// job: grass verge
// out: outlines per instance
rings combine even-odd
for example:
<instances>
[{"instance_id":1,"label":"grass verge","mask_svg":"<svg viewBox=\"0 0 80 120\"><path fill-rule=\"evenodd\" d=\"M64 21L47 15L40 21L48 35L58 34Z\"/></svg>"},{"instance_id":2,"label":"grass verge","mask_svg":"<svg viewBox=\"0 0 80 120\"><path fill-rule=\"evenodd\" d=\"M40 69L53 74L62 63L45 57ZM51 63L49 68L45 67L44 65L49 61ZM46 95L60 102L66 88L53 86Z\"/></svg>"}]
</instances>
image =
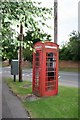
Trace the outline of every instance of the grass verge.
<instances>
[{"instance_id":1,"label":"grass verge","mask_svg":"<svg viewBox=\"0 0 80 120\"><path fill-rule=\"evenodd\" d=\"M59 68L59 71L72 72L80 72L80 68Z\"/></svg>"},{"instance_id":2,"label":"grass verge","mask_svg":"<svg viewBox=\"0 0 80 120\"><path fill-rule=\"evenodd\" d=\"M26 99L22 100L22 102L24 105L24 106L29 112L32 118L78 118L78 88L69 87L59 86L59 92L57 96L45 97L43 97L39 99L34 101L30 101ZM21 82L22 83L16 82L14 83L12 79L7 79L6 81L8 85L11 89L12 90L21 97L26 96L24 95L30 94L32 93L31 86L28 85L32 84L31 83L27 81ZM23 86L25 86L29 86L26 88Z\"/></svg>"}]
</instances>

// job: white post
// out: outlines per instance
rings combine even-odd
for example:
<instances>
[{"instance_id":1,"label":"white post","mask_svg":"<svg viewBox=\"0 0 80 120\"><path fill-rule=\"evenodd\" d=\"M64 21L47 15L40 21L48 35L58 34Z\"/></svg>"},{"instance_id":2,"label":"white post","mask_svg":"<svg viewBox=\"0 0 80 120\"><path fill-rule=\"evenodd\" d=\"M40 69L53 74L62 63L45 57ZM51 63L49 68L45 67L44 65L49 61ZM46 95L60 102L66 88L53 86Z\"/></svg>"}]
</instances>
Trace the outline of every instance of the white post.
<instances>
[{"instance_id":1,"label":"white post","mask_svg":"<svg viewBox=\"0 0 80 120\"><path fill-rule=\"evenodd\" d=\"M78 31L80 34L80 0L78 3Z\"/></svg>"},{"instance_id":2,"label":"white post","mask_svg":"<svg viewBox=\"0 0 80 120\"><path fill-rule=\"evenodd\" d=\"M57 16L58 18L57 14L58 10L57 9L58 4L57 0L54 0L54 43L57 43L57 37L58 31L57 33L58 30L57 29L58 25Z\"/></svg>"}]
</instances>

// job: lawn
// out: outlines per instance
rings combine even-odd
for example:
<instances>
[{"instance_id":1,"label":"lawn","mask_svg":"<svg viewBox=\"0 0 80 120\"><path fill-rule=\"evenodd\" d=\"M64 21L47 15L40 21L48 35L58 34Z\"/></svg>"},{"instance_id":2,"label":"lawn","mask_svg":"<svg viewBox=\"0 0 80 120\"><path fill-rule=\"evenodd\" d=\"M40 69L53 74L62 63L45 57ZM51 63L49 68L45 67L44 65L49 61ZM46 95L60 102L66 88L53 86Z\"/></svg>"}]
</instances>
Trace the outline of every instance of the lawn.
<instances>
[{"instance_id":1,"label":"lawn","mask_svg":"<svg viewBox=\"0 0 80 120\"><path fill-rule=\"evenodd\" d=\"M70 68L64 67L66 68L59 68L59 71L72 72L80 72L80 68Z\"/></svg>"},{"instance_id":2,"label":"lawn","mask_svg":"<svg viewBox=\"0 0 80 120\"><path fill-rule=\"evenodd\" d=\"M25 105L24 106L29 112L32 118L78 118L78 90L77 88L69 87L59 86L59 92L57 96L45 97L43 97L39 99L34 101L30 101L26 99L25 99L21 102ZM23 96L28 95L26 94L31 94L32 92L30 82L26 81L22 82L21 83L17 82L14 83L12 79L7 79L6 81L7 83L14 92L15 93L22 97ZM25 86L29 86L27 88L23 87Z\"/></svg>"}]
</instances>

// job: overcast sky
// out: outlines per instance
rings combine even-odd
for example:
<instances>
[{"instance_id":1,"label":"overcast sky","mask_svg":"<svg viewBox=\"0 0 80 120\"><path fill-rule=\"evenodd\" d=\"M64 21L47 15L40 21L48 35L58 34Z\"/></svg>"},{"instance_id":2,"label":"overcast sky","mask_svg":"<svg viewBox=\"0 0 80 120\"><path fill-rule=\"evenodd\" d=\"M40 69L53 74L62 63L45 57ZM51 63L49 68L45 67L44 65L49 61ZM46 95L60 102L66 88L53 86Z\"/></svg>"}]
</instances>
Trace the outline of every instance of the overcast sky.
<instances>
[{"instance_id":1,"label":"overcast sky","mask_svg":"<svg viewBox=\"0 0 80 120\"><path fill-rule=\"evenodd\" d=\"M77 32L78 28L78 3L80 0L58 0L58 44L61 45L61 44L66 42L66 40L67 42L69 38L69 34L74 30L76 30ZM36 1L41 1L43 4L43 6L47 6L47 7L55 5L54 4L54 0L38 0ZM51 34L52 34L53 37L52 37L54 41L54 32L53 30L55 29L49 30L47 29L46 31ZM50 21L52 22L48 22L48 24L51 24L54 29L54 20Z\"/></svg>"}]
</instances>

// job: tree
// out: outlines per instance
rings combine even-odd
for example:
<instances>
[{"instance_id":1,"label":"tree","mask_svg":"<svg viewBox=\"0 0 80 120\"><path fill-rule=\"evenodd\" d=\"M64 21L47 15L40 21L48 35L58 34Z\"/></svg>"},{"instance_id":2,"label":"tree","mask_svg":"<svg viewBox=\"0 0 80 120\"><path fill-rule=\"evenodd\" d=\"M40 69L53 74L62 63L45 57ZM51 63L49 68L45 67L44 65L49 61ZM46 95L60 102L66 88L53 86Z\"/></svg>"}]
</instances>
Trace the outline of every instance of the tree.
<instances>
[{"instance_id":1,"label":"tree","mask_svg":"<svg viewBox=\"0 0 80 120\"><path fill-rule=\"evenodd\" d=\"M1 46L2 54L2 60L10 59L9 60L10 63L11 61L11 59L16 58L17 58L17 51L16 53L17 49L16 44L15 45L15 40L13 40L13 36L14 30L11 30L10 26L10 22L5 22L3 28L1 32L2 32L2 48Z\"/></svg>"},{"instance_id":2,"label":"tree","mask_svg":"<svg viewBox=\"0 0 80 120\"><path fill-rule=\"evenodd\" d=\"M72 58L68 47L64 45L62 48L62 49L59 50L59 59L62 60L72 60Z\"/></svg>"},{"instance_id":3,"label":"tree","mask_svg":"<svg viewBox=\"0 0 80 120\"><path fill-rule=\"evenodd\" d=\"M24 60L28 60L28 61L32 62L32 51L33 53L32 49L35 43L36 43L45 39L46 40L52 41L51 40L51 36L46 34L47 33L40 33L40 29L38 32L38 36L35 36L34 31L28 31L26 34L26 36L24 36L24 43L27 43L25 49L24 47L23 52ZM37 37L38 37L38 38L37 39ZM41 38L41 39L40 40L40 38Z\"/></svg>"},{"instance_id":4,"label":"tree","mask_svg":"<svg viewBox=\"0 0 80 120\"><path fill-rule=\"evenodd\" d=\"M39 2L33 2L30 0L29 1L17 2L0 2L1 12L0 14L1 18L1 32L0 34L2 34L2 46L8 47L7 45L11 46L11 44L14 44L14 50L11 51L17 50L18 46L17 47L18 43L17 40L15 36L17 35L13 34L16 33L16 30L13 31L12 28L14 24L13 20L14 21L16 21L16 26L19 26L19 23L22 22L23 22L26 32L29 31L34 31L33 35L32 33L32 38L34 35L36 39L37 38L41 39L42 37L43 36L39 36L38 31L39 33L39 29L41 33L45 34L41 26L45 26L49 27L49 26L45 24L45 22L46 20L51 18L52 14L52 8L49 8L41 7L41 3ZM6 49L2 48L3 49L3 53L2 54L4 60L6 58L4 57L5 55L7 59L8 58L7 55L8 57L7 53L9 52L5 52L5 50ZM5 27L5 25L6 23L7 27ZM14 41L15 38L15 43ZM26 46L25 43L24 45ZM17 36L18 34L19 34L18 32ZM6 44L7 43L9 44Z\"/></svg>"},{"instance_id":5,"label":"tree","mask_svg":"<svg viewBox=\"0 0 80 120\"><path fill-rule=\"evenodd\" d=\"M60 53L60 57L59 55L60 60L68 60L79 61L80 59L80 34L75 31L73 31L70 35L69 42L67 44L63 45L63 46L59 53Z\"/></svg>"},{"instance_id":6,"label":"tree","mask_svg":"<svg viewBox=\"0 0 80 120\"><path fill-rule=\"evenodd\" d=\"M79 55L80 51L80 34L75 31L73 31L70 36L69 43L68 41L68 46L70 53L72 57L72 60L78 60L76 61L80 60L80 53Z\"/></svg>"},{"instance_id":7,"label":"tree","mask_svg":"<svg viewBox=\"0 0 80 120\"><path fill-rule=\"evenodd\" d=\"M34 44L39 41L46 40L52 41L51 40L51 35L44 33L41 32L40 29L37 31L37 36L35 35L35 31L28 31L26 32L26 36L24 36L24 42L32 41L33 43Z\"/></svg>"}]
</instances>

